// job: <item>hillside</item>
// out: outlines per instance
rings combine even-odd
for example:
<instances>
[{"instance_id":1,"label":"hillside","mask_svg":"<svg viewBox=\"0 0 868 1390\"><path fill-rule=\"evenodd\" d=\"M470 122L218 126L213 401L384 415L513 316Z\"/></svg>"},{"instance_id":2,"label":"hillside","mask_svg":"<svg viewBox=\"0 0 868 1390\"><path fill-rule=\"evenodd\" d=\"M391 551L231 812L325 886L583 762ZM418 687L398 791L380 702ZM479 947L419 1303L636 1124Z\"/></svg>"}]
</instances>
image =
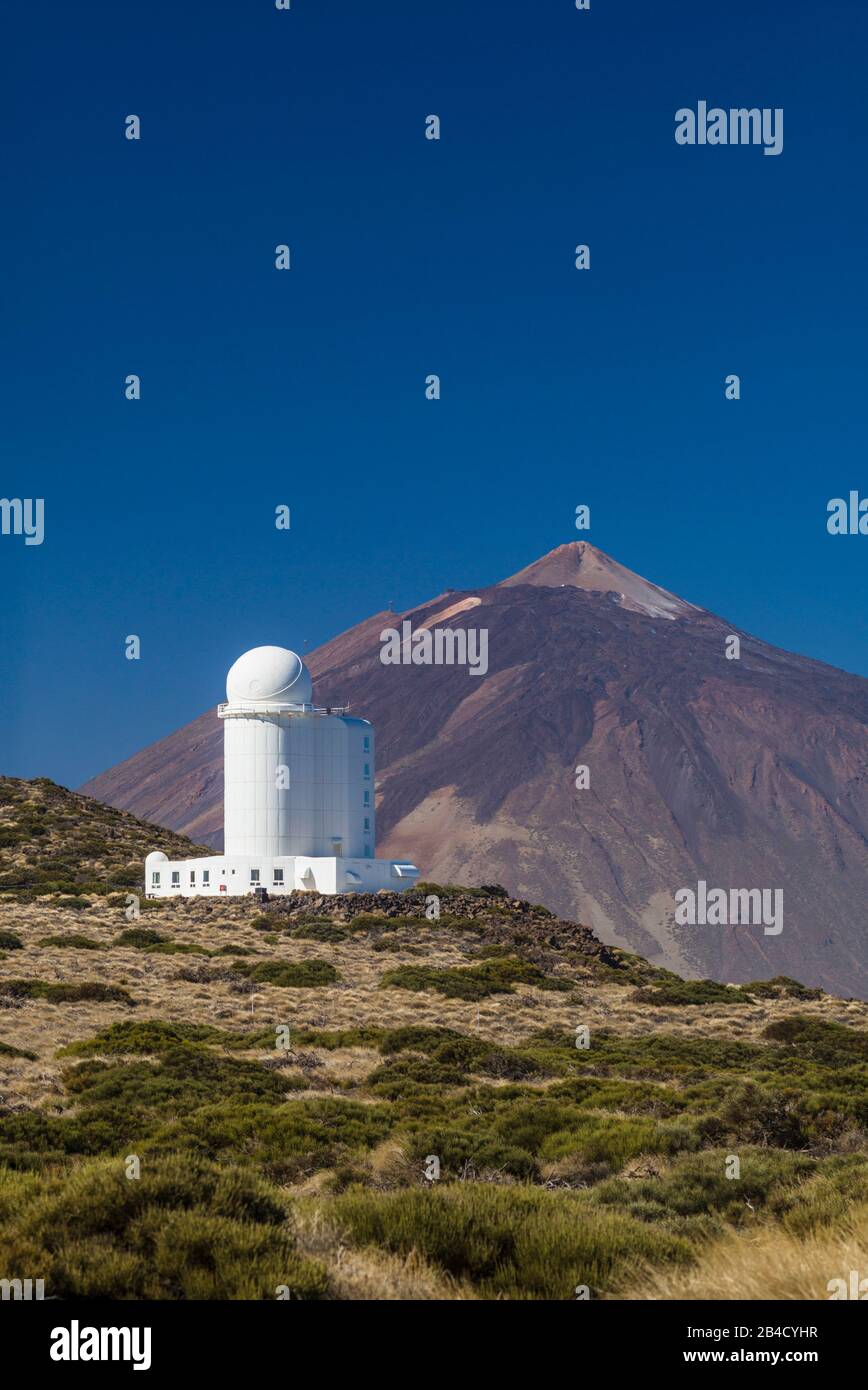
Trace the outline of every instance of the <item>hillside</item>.
<instances>
[{"instance_id":1,"label":"hillside","mask_svg":"<svg viewBox=\"0 0 868 1390\"><path fill-rule=\"evenodd\" d=\"M868 941L863 914L868 888L868 681L766 644L633 573L585 542L560 547L492 588L446 592L404 614L379 613L308 655L319 703L345 703L374 721L377 733L378 851L385 857L413 857L428 878L466 882L499 880L516 896L545 901L561 915L588 922L601 937L681 973L737 982L787 973L840 994L868 997ZM219 847L222 841L222 728L215 709L86 784L86 793ZM674 894L702 879L711 887L783 890L785 928L775 937L751 927L690 928L674 924ZM484 628L489 634L489 671L478 678L455 666L383 666L379 633L406 620L418 627ZM741 637L741 659L726 660L725 643L731 633ZM576 790L576 766L588 766L590 786Z\"/></svg>"},{"instance_id":2,"label":"hillside","mask_svg":"<svg viewBox=\"0 0 868 1390\"><path fill-rule=\"evenodd\" d=\"M28 897L41 894L87 892L99 895L143 886L143 862L147 853L157 848L174 857L210 852L183 836L95 802L89 797L64 789L45 777L30 780L0 777L0 893Z\"/></svg>"},{"instance_id":3,"label":"hillside","mask_svg":"<svg viewBox=\"0 0 868 1390\"><path fill-rule=\"evenodd\" d=\"M828 1298L827 1282L868 1260L868 1004L831 997L787 978L733 988L679 977L599 941L590 930L498 889L431 885L407 894L328 898L298 893L262 908L249 899L144 902L140 919L126 915L125 894L16 892L0 897L0 1264L6 1277L44 1276L49 1297L158 1298L355 1299L574 1299L583 1286L592 1298ZM95 805L88 822L89 872L124 865L142 828ZM73 824L80 797L40 783L33 788L55 825ZM5 783L20 805L29 784Z\"/></svg>"}]
</instances>

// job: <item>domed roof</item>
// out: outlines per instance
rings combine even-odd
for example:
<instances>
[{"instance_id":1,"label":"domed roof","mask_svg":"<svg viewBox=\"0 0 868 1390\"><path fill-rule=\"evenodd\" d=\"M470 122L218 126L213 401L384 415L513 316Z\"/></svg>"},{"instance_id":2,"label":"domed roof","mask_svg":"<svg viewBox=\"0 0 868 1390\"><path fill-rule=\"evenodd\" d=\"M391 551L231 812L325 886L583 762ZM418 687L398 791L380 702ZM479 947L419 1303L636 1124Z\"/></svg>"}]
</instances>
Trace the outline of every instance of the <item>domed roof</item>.
<instances>
[{"instance_id":1,"label":"domed roof","mask_svg":"<svg viewBox=\"0 0 868 1390\"><path fill-rule=\"evenodd\" d=\"M310 704L312 700L312 682L310 674L302 659L293 651L278 646L262 646L250 650L239 657L229 670L227 677L227 699L231 702L249 702L293 704Z\"/></svg>"}]
</instances>

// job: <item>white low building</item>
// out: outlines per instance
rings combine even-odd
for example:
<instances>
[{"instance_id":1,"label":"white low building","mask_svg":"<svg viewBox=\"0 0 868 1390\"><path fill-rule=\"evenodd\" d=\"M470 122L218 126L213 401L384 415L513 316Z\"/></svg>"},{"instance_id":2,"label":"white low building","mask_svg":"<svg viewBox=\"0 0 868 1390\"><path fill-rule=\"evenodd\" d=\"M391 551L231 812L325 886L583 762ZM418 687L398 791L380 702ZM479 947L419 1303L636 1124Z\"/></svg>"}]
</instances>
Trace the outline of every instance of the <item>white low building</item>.
<instances>
[{"instance_id":1,"label":"white low building","mask_svg":"<svg viewBox=\"0 0 868 1390\"><path fill-rule=\"evenodd\" d=\"M375 858L374 734L370 721L349 717L344 709L314 707L310 672L294 651L265 645L247 652L234 663L227 676L227 702L217 708L224 725L224 854L171 862L162 851L149 854L145 863L147 897L249 894L263 888L270 895L302 890L331 894L356 891L401 890L414 884L420 872L413 863Z\"/></svg>"}]
</instances>

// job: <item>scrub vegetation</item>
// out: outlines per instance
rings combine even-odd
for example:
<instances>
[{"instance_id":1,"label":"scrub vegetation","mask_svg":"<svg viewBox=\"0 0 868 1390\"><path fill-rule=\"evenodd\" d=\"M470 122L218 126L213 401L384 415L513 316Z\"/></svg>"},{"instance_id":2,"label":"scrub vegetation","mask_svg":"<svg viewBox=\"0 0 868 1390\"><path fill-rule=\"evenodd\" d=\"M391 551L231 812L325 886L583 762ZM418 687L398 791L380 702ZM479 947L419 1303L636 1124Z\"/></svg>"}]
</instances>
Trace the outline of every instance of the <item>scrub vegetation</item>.
<instances>
[{"instance_id":1,"label":"scrub vegetation","mask_svg":"<svg viewBox=\"0 0 868 1390\"><path fill-rule=\"evenodd\" d=\"M485 890L427 885L421 891L361 901L299 894L278 903L161 901L144 922L126 918L126 898L92 892L73 920L57 891L0 895L5 954L0 961L0 1278L44 1276L49 1296L190 1299L574 1299L584 1286L593 1298L826 1298L828 1282L868 1263L868 1004L835 999L786 978L742 984L684 981L490 885ZM114 843L114 814L97 807L88 833L105 826L100 862L109 874L132 842ZM440 919L424 916L429 895L441 897Z\"/></svg>"}]
</instances>

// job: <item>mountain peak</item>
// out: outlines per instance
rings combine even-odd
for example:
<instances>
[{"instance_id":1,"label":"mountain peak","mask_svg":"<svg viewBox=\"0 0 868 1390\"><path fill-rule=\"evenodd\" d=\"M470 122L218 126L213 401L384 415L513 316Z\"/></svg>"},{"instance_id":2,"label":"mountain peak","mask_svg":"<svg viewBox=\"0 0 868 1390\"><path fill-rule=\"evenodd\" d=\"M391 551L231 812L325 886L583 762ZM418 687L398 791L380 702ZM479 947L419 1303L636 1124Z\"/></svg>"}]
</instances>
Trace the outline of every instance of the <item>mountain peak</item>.
<instances>
[{"instance_id":1,"label":"mountain peak","mask_svg":"<svg viewBox=\"0 0 868 1390\"><path fill-rule=\"evenodd\" d=\"M497 587L528 585L543 587L577 587L589 592L612 595L613 601L622 608L656 618L672 620L700 610L666 590L644 579L586 541L574 541L559 546L500 583Z\"/></svg>"}]
</instances>

